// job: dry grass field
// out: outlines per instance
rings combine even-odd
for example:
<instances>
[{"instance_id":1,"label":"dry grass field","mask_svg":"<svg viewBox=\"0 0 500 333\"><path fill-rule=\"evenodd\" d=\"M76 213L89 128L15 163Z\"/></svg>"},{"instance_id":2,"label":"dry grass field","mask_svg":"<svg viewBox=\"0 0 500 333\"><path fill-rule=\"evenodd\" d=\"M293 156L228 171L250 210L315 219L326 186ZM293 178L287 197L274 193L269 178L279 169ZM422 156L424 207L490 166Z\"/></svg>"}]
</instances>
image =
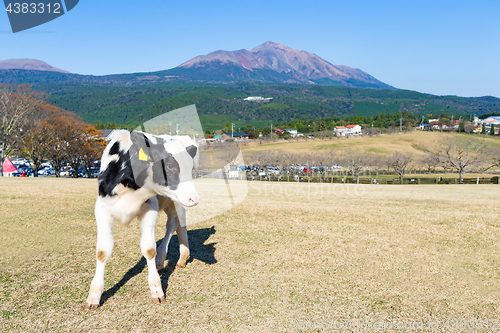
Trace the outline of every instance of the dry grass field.
<instances>
[{"instance_id":1,"label":"dry grass field","mask_svg":"<svg viewBox=\"0 0 500 333\"><path fill-rule=\"evenodd\" d=\"M277 150L306 152L330 149L340 152L349 149L361 152L389 155L396 151L403 151L415 154L417 156L423 154L422 147L434 147L442 138L464 136L470 136L467 134L463 134L440 132L429 132L416 131L397 134L386 134L375 136L353 136L346 138L319 139L279 140L272 142L259 144L258 142L254 143L250 143L241 147L246 156L257 152L269 150ZM496 137L485 135L478 136L493 147L500 147L500 140Z\"/></svg>"},{"instance_id":2,"label":"dry grass field","mask_svg":"<svg viewBox=\"0 0 500 333\"><path fill-rule=\"evenodd\" d=\"M115 248L106 271L106 284L103 305L93 312L84 312L83 306L94 271L96 230L93 212L97 181L93 180L0 178L0 299L0 330L24 332L54 331L213 332L269 332L292 331L320 323L324 325L358 319L373 323L440 322L437 331L449 331L445 320L500 319L500 187L496 185L449 185L397 186L253 182L248 184L248 196L243 202L223 214L189 226L191 257L185 269L172 269L178 255L176 236L172 240L168 257L171 264L162 277L168 303L161 306L150 301L146 267L139 250L140 229L137 222L115 226ZM161 239L164 232L165 215L160 215L156 238ZM371 331L365 326L358 326L353 331ZM212 196L217 197L219 191L214 187ZM211 199L204 197L205 205L210 205Z\"/></svg>"}]
</instances>

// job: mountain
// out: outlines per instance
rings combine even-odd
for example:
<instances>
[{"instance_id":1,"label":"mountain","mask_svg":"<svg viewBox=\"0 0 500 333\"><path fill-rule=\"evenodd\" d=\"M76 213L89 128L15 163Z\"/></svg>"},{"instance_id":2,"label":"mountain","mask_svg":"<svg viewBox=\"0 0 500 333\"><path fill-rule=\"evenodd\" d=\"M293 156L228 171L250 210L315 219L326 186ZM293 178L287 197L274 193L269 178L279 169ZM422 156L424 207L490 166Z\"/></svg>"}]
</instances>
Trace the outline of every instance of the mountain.
<instances>
[{"instance_id":1,"label":"mountain","mask_svg":"<svg viewBox=\"0 0 500 333\"><path fill-rule=\"evenodd\" d=\"M193 78L204 79L210 78L214 81L255 81L281 83L310 84L331 85L366 88L390 89L394 88L378 80L361 70L342 65L333 65L317 55L304 51L294 49L285 45L269 41L250 50L226 51L216 51L209 54L196 57L171 70L171 73Z\"/></svg>"},{"instance_id":2,"label":"mountain","mask_svg":"<svg viewBox=\"0 0 500 333\"><path fill-rule=\"evenodd\" d=\"M52 72L69 73L69 72L56 68L42 61L33 59L9 59L0 61L0 70L10 70L15 69L28 70L47 71Z\"/></svg>"},{"instance_id":3,"label":"mountain","mask_svg":"<svg viewBox=\"0 0 500 333\"><path fill-rule=\"evenodd\" d=\"M226 51L216 51L206 55L196 57L174 68L160 71L126 74L118 74L99 76L73 74L53 67L41 61L28 59L6 60L0 62L0 82L12 84L20 83L37 84L47 83L108 85L113 86L139 86L170 82L185 83L219 84L250 83L264 84L268 83L279 84L300 84L330 86L341 86L358 88L387 89L395 90L395 88L378 80L361 70L342 65L333 65L317 55L304 51L297 50L282 44L271 42L267 42L250 50Z\"/></svg>"}]
</instances>

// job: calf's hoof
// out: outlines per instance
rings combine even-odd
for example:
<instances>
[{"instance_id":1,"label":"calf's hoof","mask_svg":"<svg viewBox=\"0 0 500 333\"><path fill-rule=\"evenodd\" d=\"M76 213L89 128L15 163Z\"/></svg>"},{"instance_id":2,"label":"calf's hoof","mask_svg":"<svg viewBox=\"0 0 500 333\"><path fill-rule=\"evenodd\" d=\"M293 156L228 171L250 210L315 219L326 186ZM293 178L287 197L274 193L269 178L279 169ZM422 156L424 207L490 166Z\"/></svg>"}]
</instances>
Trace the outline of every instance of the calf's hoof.
<instances>
[{"instance_id":1,"label":"calf's hoof","mask_svg":"<svg viewBox=\"0 0 500 333\"><path fill-rule=\"evenodd\" d=\"M155 304L159 304L166 303L166 301L165 296L160 296L162 297L152 297L152 299Z\"/></svg>"},{"instance_id":2,"label":"calf's hoof","mask_svg":"<svg viewBox=\"0 0 500 333\"><path fill-rule=\"evenodd\" d=\"M85 303L84 310L87 311L94 310L98 308L99 306L99 304L95 304Z\"/></svg>"}]
</instances>

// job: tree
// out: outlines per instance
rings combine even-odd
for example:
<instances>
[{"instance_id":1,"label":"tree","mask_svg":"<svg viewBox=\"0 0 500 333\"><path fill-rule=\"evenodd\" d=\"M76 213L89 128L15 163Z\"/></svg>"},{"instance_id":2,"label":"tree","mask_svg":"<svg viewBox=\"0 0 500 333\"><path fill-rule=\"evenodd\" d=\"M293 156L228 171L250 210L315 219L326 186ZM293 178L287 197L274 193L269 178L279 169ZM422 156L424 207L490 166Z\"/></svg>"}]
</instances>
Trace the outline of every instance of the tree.
<instances>
[{"instance_id":1,"label":"tree","mask_svg":"<svg viewBox=\"0 0 500 333\"><path fill-rule=\"evenodd\" d=\"M59 110L59 112L55 114L53 119L49 125L49 129L54 134L51 143L47 149L47 157L54 169L56 177L59 177L61 168L65 165L69 158L70 143L76 130L77 132L78 124L82 121L75 115L66 111Z\"/></svg>"},{"instance_id":2,"label":"tree","mask_svg":"<svg viewBox=\"0 0 500 333\"><path fill-rule=\"evenodd\" d=\"M482 129L481 134L486 134L487 133L486 128L486 126L484 122L482 125Z\"/></svg>"},{"instance_id":3,"label":"tree","mask_svg":"<svg viewBox=\"0 0 500 333\"><path fill-rule=\"evenodd\" d=\"M102 133L95 129L95 127L90 125L86 125L84 129L83 135L85 138L85 142L81 149L81 162L86 171L88 178L92 178L94 173L94 162L100 158L106 146L106 141L102 137Z\"/></svg>"},{"instance_id":4,"label":"tree","mask_svg":"<svg viewBox=\"0 0 500 333\"><path fill-rule=\"evenodd\" d=\"M0 85L0 176L3 176L3 162L6 157L10 155L16 146L20 135L19 131L39 104L42 96L41 94L31 89L25 85L11 86L13 85Z\"/></svg>"},{"instance_id":5,"label":"tree","mask_svg":"<svg viewBox=\"0 0 500 333\"><path fill-rule=\"evenodd\" d=\"M356 178L356 183L359 184L359 179L361 171L365 165L365 161L366 155L350 150L344 151L344 155L341 159L341 163L351 172L352 176Z\"/></svg>"},{"instance_id":6,"label":"tree","mask_svg":"<svg viewBox=\"0 0 500 333\"><path fill-rule=\"evenodd\" d=\"M459 174L460 184L463 184L463 177L467 170L480 163L486 147L484 141L474 137L465 138L461 137L459 138L450 138L443 140L440 144L441 147L438 151L439 157L445 166L455 169Z\"/></svg>"},{"instance_id":7,"label":"tree","mask_svg":"<svg viewBox=\"0 0 500 333\"><path fill-rule=\"evenodd\" d=\"M325 122L322 120L321 122L320 120L318 127L318 131L323 131L327 130L327 126Z\"/></svg>"},{"instance_id":8,"label":"tree","mask_svg":"<svg viewBox=\"0 0 500 333\"><path fill-rule=\"evenodd\" d=\"M494 134L495 136L495 128L494 124L491 124L490 132L489 134L493 136Z\"/></svg>"},{"instance_id":9,"label":"tree","mask_svg":"<svg viewBox=\"0 0 500 333\"><path fill-rule=\"evenodd\" d=\"M57 128L49 126L49 123L53 122L55 114L59 111L56 107L46 103L42 103L36 108L36 112L33 113L30 121L26 121L20 129L19 140L19 146L22 151L22 155L26 157L29 160L34 173L34 177L38 177L38 169L48 155L48 149L52 144Z\"/></svg>"},{"instance_id":10,"label":"tree","mask_svg":"<svg viewBox=\"0 0 500 333\"><path fill-rule=\"evenodd\" d=\"M426 168L429 174L436 171L436 168L441 162L438 155L434 154L430 152L426 152L428 153L419 158L419 160L422 165Z\"/></svg>"},{"instance_id":11,"label":"tree","mask_svg":"<svg viewBox=\"0 0 500 333\"><path fill-rule=\"evenodd\" d=\"M393 155L387 158L387 165L394 170L395 174L397 174L398 175L400 179L400 183L403 184L403 179L407 169L413 157L412 154L404 153L398 151L398 152L393 153Z\"/></svg>"},{"instance_id":12,"label":"tree","mask_svg":"<svg viewBox=\"0 0 500 333\"><path fill-rule=\"evenodd\" d=\"M465 123L462 119L459 124L458 131L460 133L464 133L465 131Z\"/></svg>"}]
</instances>

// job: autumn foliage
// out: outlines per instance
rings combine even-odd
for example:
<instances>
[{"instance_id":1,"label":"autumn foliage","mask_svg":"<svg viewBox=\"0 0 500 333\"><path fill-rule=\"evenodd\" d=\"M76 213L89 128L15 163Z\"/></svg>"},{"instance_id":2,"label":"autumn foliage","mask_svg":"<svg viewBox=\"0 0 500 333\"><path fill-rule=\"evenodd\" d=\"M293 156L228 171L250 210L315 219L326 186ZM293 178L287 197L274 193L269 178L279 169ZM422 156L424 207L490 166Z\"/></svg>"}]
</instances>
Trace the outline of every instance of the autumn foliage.
<instances>
[{"instance_id":1,"label":"autumn foliage","mask_svg":"<svg viewBox=\"0 0 500 333\"><path fill-rule=\"evenodd\" d=\"M30 162L36 178L38 169L45 160L51 161L57 176L64 165L69 164L75 171L80 167L86 168L87 175L92 176L91 169L95 160L99 159L106 144L101 133L93 126L85 123L75 114L58 108L42 100L43 96L23 85L14 86L0 85L0 155L2 159L16 151L20 155L26 157ZM74 172L74 177L78 176L78 172Z\"/></svg>"}]
</instances>

